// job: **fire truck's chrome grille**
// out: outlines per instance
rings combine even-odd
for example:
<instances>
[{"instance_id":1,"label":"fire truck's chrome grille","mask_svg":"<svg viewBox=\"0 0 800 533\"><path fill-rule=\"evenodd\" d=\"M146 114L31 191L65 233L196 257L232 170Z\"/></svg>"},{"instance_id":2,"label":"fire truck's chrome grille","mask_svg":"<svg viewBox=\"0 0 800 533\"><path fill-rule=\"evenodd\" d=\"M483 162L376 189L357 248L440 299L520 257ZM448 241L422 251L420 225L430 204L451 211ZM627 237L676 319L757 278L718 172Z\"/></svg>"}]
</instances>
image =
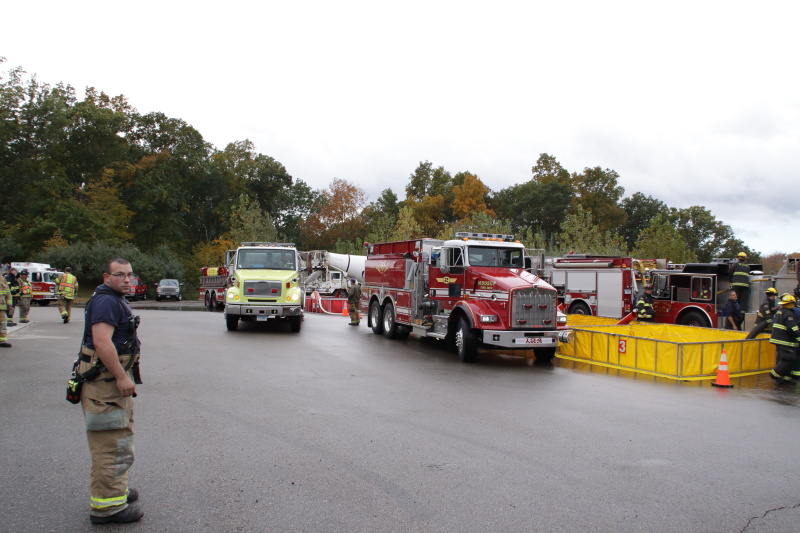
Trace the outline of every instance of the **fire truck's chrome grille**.
<instances>
[{"instance_id":1,"label":"fire truck's chrome grille","mask_svg":"<svg viewBox=\"0 0 800 533\"><path fill-rule=\"evenodd\" d=\"M532 287L512 291L512 312L511 329L524 329L534 327L541 327L556 328L556 322L555 291Z\"/></svg>"},{"instance_id":2,"label":"fire truck's chrome grille","mask_svg":"<svg viewBox=\"0 0 800 533\"><path fill-rule=\"evenodd\" d=\"M274 297L281 294L281 283L278 281L244 281L244 297L259 296L269 296Z\"/></svg>"}]
</instances>

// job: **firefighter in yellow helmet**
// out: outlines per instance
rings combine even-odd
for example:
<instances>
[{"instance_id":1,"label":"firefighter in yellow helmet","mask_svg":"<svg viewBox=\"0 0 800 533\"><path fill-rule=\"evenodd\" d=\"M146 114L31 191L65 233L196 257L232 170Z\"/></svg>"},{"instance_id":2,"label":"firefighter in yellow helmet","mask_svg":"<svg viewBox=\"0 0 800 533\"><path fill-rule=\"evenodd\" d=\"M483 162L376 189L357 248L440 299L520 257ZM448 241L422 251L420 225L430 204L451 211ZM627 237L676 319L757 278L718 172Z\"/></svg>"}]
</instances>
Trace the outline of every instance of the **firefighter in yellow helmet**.
<instances>
[{"instance_id":1,"label":"firefighter in yellow helmet","mask_svg":"<svg viewBox=\"0 0 800 533\"><path fill-rule=\"evenodd\" d=\"M776 345L777 355L777 364L771 372L771 378L781 383L790 382L793 369L797 361L797 350L800 343L800 328L794 310L796 303L796 297L785 292L780 298L779 304L780 308L773 317L773 326L770 342Z\"/></svg>"},{"instance_id":2,"label":"firefighter in yellow helmet","mask_svg":"<svg viewBox=\"0 0 800 533\"><path fill-rule=\"evenodd\" d=\"M730 283L732 288L736 293L739 304L743 312L746 313L748 309L748 305L750 290L750 284L749 280L750 266L746 263L748 255L741 251L738 255L738 260L731 270Z\"/></svg>"},{"instance_id":3,"label":"firefighter in yellow helmet","mask_svg":"<svg viewBox=\"0 0 800 533\"><path fill-rule=\"evenodd\" d=\"M771 287L765 290L765 299L761 304L756 318L755 325L757 326L765 321L767 324L762 331L769 334L772 330L772 323L774 314L780 308L776 303L777 290Z\"/></svg>"},{"instance_id":4,"label":"firefighter in yellow helmet","mask_svg":"<svg viewBox=\"0 0 800 533\"><path fill-rule=\"evenodd\" d=\"M77 295L78 285L77 278L73 275L70 267L66 267L63 274L55 278L54 281L57 285L58 301L58 306L62 319L65 324L69 322L71 315L72 302Z\"/></svg>"}]
</instances>

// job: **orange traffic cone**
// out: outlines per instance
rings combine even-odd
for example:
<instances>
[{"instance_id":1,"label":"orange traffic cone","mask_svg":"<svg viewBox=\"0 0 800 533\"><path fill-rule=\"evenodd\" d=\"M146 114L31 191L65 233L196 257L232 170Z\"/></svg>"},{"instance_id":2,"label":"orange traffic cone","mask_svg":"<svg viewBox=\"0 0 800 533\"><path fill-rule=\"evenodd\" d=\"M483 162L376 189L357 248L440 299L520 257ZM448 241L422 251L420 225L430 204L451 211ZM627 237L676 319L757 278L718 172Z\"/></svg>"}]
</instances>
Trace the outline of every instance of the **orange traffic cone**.
<instances>
[{"instance_id":1,"label":"orange traffic cone","mask_svg":"<svg viewBox=\"0 0 800 533\"><path fill-rule=\"evenodd\" d=\"M345 305L343 305L343 308L341 316L349 316L348 309L349 308Z\"/></svg>"},{"instance_id":2,"label":"orange traffic cone","mask_svg":"<svg viewBox=\"0 0 800 533\"><path fill-rule=\"evenodd\" d=\"M726 350L723 348L719 364L716 381L712 382L712 386L718 387L729 388L733 388L733 386L730 382L728 368Z\"/></svg>"}]
</instances>

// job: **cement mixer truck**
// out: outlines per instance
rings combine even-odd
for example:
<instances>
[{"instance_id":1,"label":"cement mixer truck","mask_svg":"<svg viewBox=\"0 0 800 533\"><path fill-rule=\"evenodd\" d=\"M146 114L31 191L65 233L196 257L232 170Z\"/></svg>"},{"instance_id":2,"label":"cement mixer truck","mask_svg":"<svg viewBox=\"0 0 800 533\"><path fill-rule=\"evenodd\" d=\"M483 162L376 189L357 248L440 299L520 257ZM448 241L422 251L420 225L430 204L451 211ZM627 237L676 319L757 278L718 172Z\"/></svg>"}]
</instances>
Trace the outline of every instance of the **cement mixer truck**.
<instances>
[{"instance_id":1,"label":"cement mixer truck","mask_svg":"<svg viewBox=\"0 0 800 533\"><path fill-rule=\"evenodd\" d=\"M323 250L314 250L306 252L300 252L301 262L301 284L304 288L307 295L315 291L322 297L347 298L347 280L352 277L363 283L366 256L340 254Z\"/></svg>"}]
</instances>

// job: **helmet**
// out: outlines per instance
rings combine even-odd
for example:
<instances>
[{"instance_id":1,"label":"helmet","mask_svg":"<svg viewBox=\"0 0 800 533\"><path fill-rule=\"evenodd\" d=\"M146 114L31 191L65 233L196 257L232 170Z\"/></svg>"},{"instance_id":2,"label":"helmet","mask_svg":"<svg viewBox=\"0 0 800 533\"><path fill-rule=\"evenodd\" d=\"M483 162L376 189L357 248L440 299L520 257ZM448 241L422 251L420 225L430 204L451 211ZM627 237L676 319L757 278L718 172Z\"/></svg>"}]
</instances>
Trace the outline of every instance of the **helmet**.
<instances>
[{"instance_id":1,"label":"helmet","mask_svg":"<svg viewBox=\"0 0 800 533\"><path fill-rule=\"evenodd\" d=\"M738 258L742 259L746 259L748 257L746 253L742 252L741 251L738 255Z\"/></svg>"},{"instance_id":2,"label":"helmet","mask_svg":"<svg viewBox=\"0 0 800 533\"><path fill-rule=\"evenodd\" d=\"M652 292L653 288L653 285L649 284L647 285L645 285L644 289L647 290L651 290Z\"/></svg>"},{"instance_id":3,"label":"helmet","mask_svg":"<svg viewBox=\"0 0 800 533\"><path fill-rule=\"evenodd\" d=\"M777 291L775 288L771 287L767 289L766 289L765 293L769 295L777 295Z\"/></svg>"},{"instance_id":4,"label":"helmet","mask_svg":"<svg viewBox=\"0 0 800 533\"><path fill-rule=\"evenodd\" d=\"M794 307L796 304L796 298L792 295L786 293L780 296L780 305L783 307Z\"/></svg>"},{"instance_id":5,"label":"helmet","mask_svg":"<svg viewBox=\"0 0 800 533\"><path fill-rule=\"evenodd\" d=\"M23 275L27 275L30 273L25 269L24 269L18 274Z\"/></svg>"}]
</instances>

